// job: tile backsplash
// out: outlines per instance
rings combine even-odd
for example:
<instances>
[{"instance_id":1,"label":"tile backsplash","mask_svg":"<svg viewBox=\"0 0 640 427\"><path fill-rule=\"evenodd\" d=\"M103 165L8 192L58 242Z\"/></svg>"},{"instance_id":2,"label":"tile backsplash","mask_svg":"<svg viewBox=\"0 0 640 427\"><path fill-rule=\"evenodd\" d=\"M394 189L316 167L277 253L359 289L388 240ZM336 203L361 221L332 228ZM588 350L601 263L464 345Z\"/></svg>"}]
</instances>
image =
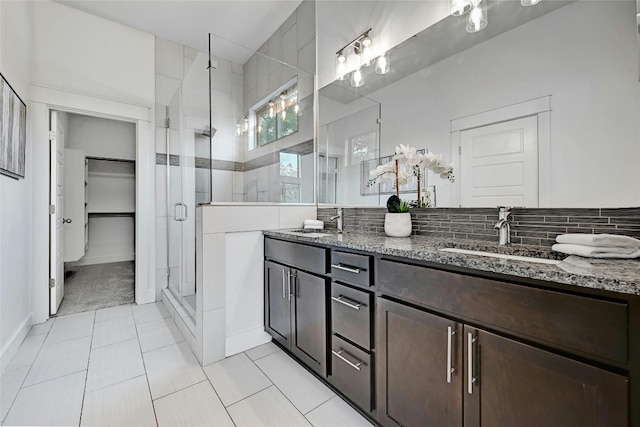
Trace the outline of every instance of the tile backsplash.
<instances>
[{"instance_id":1,"label":"tile backsplash","mask_svg":"<svg viewBox=\"0 0 640 427\"><path fill-rule=\"evenodd\" d=\"M541 246L552 246L557 235L567 233L599 233L622 234L640 239L640 207L608 209L592 208L583 209L547 208L513 208L510 218L511 226L511 241L513 245L523 244ZM411 234L448 238L479 240L497 242L499 232L493 228L498 219L498 208L427 208L411 210L413 229ZM348 231L356 231L378 233L384 233L384 220L386 208L344 208L344 229ZM336 208L320 207L317 212L318 219L325 221L325 228L336 228L336 222L329 222L330 217L336 215Z\"/></svg>"}]
</instances>

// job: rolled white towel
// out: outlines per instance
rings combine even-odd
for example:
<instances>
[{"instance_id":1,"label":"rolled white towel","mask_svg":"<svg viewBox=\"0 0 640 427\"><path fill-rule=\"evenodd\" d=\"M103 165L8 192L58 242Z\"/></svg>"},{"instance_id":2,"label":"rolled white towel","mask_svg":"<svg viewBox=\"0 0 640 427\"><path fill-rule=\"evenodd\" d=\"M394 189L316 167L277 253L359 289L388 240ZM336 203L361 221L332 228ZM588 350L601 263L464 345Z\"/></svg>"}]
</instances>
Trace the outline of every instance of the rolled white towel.
<instances>
[{"instance_id":1,"label":"rolled white towel","mask_svg":"<svg viewBox=\"0 0 640 427\"><path fill-rule=\"evenodd\" d=\"M320 230L324 229L324 222L320 220L312 219L305 219L303 222L303 228L306 229L315 229Z\"/></svg>"},{"instance_id":2,"label":"rolled white towel","mask_svg":"<svg viewBox=\"0 0 640 427\"><path fill-rule=\"evenodd\" d=\"M640 257L640 249L616 247L601 247L572 244L565 244L559 243L552 246L552 250L572 255L577 255L592 258L623 258L628 259Z\"/></svg>"},{"instance_id":3,"label":"rolled white towel","mask_svg":"<svg viewBox=\"0 0 640 427\"><path fill-rule=\"evenodd\" d=\"M563 244L573 244L598 247L617 247L637 249L640 248L640 240L628 236L607 234L579 234L563 234L556 237L556 242Z\"/></svg>"}]
</instances>

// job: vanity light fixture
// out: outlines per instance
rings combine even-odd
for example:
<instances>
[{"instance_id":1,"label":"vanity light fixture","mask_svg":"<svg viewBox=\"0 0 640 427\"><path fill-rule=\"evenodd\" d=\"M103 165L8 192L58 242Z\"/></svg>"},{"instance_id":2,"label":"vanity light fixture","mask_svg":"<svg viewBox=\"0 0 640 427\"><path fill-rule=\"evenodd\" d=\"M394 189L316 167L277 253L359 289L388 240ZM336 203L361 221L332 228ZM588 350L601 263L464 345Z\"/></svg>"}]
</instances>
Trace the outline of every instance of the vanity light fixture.
<instances>
[{"instance_id":1,"label":"vanity light fixture","mask_svg":"<svg viewBox=\"0 0 640 427\"><path fill-rule=\"evenodd\" d=\"M373 48L373 41L370 35L371 29L369 29L363 33L336 52L336 78L339 80L345 80L349 78L353 87L360 87L364 85L364 79L362 67L367 67L376 64L376 73L380 74L384 74L389 71L389 62L386 53L381 56L376 58Z\"/></svg>"},{"instance_id":2,"label":"vanity light fixture","mask_svg":"<svg viewBox=\"0 0 640 427\"><path fill-rule=\"evenodd\" d=\"M473 6L469 14L468 22L466 27L466 31L470 33L474 33L479 31L483 29L487 26L487 12L486 1L477 1L477 0L473 2Z\"/></svg>"}]
</instances>

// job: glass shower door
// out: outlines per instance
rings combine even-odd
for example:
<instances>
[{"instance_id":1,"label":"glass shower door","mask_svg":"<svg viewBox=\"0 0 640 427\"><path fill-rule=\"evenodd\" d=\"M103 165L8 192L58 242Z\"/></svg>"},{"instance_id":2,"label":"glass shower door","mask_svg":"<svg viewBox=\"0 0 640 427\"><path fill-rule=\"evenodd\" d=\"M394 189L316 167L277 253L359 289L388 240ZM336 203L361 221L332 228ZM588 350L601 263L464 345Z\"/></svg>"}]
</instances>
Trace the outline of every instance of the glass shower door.
<instances>
[{"instance_id":1,"label":"glass shower door","mask_svg":"<svg viewBox=\"0 0 640 427\"><path fill-rule=\"evenodd\" d=\"M195 319L196 295L195 272L195 209L196 205L195 164L195 135L191 135L181 126L180 107L180 90L178 90L168 109L169 122L167 128L167 213L169 289L191 317Z\"/></svg>"}]
</instances>

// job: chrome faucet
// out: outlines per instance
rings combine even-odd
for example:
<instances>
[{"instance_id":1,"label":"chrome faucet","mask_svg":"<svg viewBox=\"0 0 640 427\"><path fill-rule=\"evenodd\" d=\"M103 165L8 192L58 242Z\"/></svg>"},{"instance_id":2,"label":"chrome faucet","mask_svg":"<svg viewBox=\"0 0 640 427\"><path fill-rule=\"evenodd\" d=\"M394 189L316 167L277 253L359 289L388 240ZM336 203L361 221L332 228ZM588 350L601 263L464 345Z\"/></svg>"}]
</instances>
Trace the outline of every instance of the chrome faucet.
<instances>
[{"instance_id":1,"label":"chrome faucet","mask_svg":"<svg viewBox=\"0 0 640 427\"><path fill-rule=\"evenodd\" d=\"M494 228L499 230L499 245L502 246L510 244L510 225L508 216L511 212L509 207L499 206L499 221L495 224Z\"/></svg>"},{"instance_id":2,"label":"chrome faucet","mask_svg":"<svg viewBox=\"0 0 640 427\"><path fill-rule=\"evenodd\" d=\"M337 215L334 216L330 218L331 222L337 219L337 229L339 233L343 233L343 208L337 208Z\"/></svg>"}]
</instances>

